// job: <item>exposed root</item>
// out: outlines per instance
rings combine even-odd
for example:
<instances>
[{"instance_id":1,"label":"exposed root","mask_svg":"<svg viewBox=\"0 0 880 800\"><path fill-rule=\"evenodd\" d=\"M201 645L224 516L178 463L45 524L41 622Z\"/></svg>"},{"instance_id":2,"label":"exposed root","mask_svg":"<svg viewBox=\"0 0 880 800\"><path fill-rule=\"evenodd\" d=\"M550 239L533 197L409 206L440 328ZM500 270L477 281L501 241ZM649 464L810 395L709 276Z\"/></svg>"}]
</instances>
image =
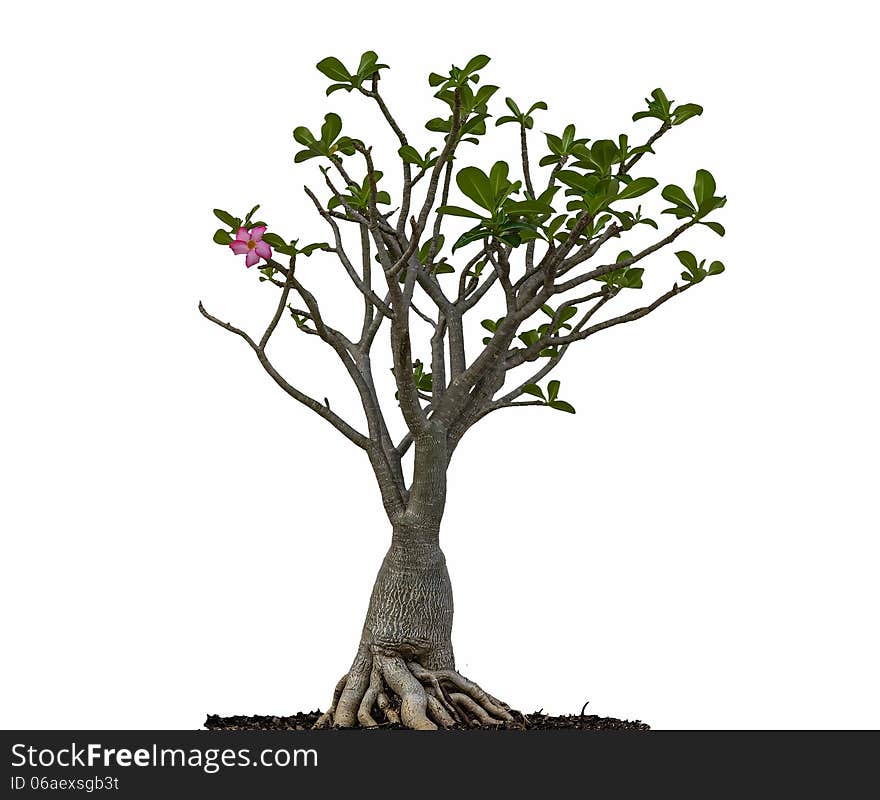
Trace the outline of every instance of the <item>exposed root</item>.
<instances>
[{"instance_id":1,"label":"exposed root","mask_svg":"<svg viewBox=\"0 0 880 800\"><path fill-rule=\"evenodd\" d=\"M456 721L439 699L431 693L427 693L427 711L429 716L439 727L448 728L453 727Z\"/></svg>"},{"instance_id":2,"label":"exposed root","mask_svg":"<svg viewBox=\"0 0 880 800\"><path fill-rule=\"evenodd\" d=\"M374 661L379 664L382 674L389 686L401 700L400 711L400 718L403 726L416 730L436 730L437 726L427 717L427 695L422 685L411 672L400 656L386 656L378 654L374 656Z\"/></svg>"},{"instance_id":3,"label":"exposed root","mask_svg":"<svg viewBox=\"0 0 880 800\"><path fill-rule=\"evenodd\" d=\"M383 686L382 681L381 671L378 665L374 662L372 668L370 682L359 706L357 717L359 724L363 727L376 727L378 724L371 713L373 707Z\"/></svg>"},{"instance_id":4,"label":"exposed root","mask_svg":"<svg viewBox=\"0 0 880 800\"><path fill-rule=\"evenodd\" d=\"M338 702L340 696L345 686L348 679L348 672L339 679L336 685L331 705L327 711L319 717L314 726L317 729L331 727L333 724L334 715Z\"/></svg>"},{"instance_id":5,"label":"exposed root","mask_svg":"<svg viewBox=\"0 0 880 800\"><path fill-rule=\"evenodd\" d=\"M396 709L391 704L387 695L384 691L380 691L377 697L377 706L390 724L400 724L400 717Z\"/></svg>"},{"instance_id":6,"label":"exposed root","mask_svg":"<svg viewBox=\"0 0 880 800\"><path fill-rule=\"evenodd\" d=\"M501 720L492 717L475 701L469 696L459 692L454 692L450 696L458 706L471 714L479 723L489 725L501 725Z\"/></svg>"},{"instance_id":7,"label":"exposed root","mask_svg":"<svg viewBox=\"0 0 880 800\"><path fill-rule=\"evenodd\" d=\"M318 720L314 727L375 727L385 724L399 724L415 730L432 730L465 726L498 725L515 722L511 708L453 669L427 669L415 660L406 660L396 653L375 648L373 653L360 653L349 671L337 684L331 706Z\"/></svg>"}]
</instances>

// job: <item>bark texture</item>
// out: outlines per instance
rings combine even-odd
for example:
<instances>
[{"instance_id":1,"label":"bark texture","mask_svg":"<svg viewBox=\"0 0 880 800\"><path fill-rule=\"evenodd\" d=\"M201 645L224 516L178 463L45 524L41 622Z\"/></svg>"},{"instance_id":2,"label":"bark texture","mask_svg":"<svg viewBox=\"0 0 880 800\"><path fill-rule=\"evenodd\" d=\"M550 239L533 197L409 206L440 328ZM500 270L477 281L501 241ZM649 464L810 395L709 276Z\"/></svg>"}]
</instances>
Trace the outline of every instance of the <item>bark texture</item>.
<instances>
[{"instance_id":1,"label":"bark texture","mask_svg":"<svg viewBox=\"0 0 880 800\"><path fill-rule=\"evenodd\" d=\"M432 729L460 724L490 724L513 720L508 707L456 672L451 637L453 617L453 593L443 553L439 545L439 531L445 503L447 456L445 431L432 430L416 439L414 480L405 512L393 523L391 544L380 567L372 592L358 649L350 669L337 684L330 710L316 723L319 727L375 726L381 722L401 723L413 729Z\"/></svg>"}]
</instances>

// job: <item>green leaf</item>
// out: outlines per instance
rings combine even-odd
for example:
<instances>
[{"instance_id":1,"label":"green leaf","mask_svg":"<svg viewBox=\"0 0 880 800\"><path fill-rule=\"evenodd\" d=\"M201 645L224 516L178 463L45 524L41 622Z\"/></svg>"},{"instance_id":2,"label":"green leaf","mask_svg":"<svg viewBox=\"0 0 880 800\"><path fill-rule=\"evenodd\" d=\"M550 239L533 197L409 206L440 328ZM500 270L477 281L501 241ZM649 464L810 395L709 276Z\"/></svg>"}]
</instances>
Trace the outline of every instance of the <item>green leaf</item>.
<instances>
[{"instance_id":1,"label":"green leaf","mask_svg":"<svg viewBox=\"0 0 880 800\"><path fill-rule=\"evenodd\" d=\"M564 214L560 214L553 219L546 227L546 231L550 237L555 236L565 222L568 217Z\"/></svg>"},{"instance_id":2,"label":"green leaf","mask_svg":"<svg viewBox=\"0 0 880 800\"><path fill-rule=\"evenodd\" d=\"M489 188L493 202L492 208L494 208L495 201L504 191L508 183L509 166L506 162L498 161L493 166L490 171L489 178Z\"/></svg>"},{"instance_id":3,"label":"green leaf","mask_svg":"<svg viewBox=\"0 0 880 800\"><path fill-rule=\"evenodd\" d=\"M426 129L435 132L440 132L449 133L452 127L450 119L443 119L438 117L430 120L426 123Z\"/></svg>"},{"instance_id":4,"label":"green leaf","mask_svg":"<svg viewBox=\"0 0 880 800\"><path fill-rule=\"evenodd\" d=\"M638 289L643 288L642 276L645 268L628 268L624 274L623 283L624 288Z\"/></svg>"},{"instance_id":5,"label":"green leaf","mask_svg":"<svg viewBox=\"0 0 880 800\"><path fill-rule=\"evenodd\" d=\"M569 403L565 401L555 400L547 404L552 408L561 411L568 413L575 414L576 412L575 408Z\"/></svg>"},{"instance_id":6,"label":"green leaf","mask_svg":"<svg viewBox=\"0 0 880 800\"><path fill-rule=\"evenodd\" d=\"M317 141L308 128L303 126L299 126L294 129L293 134L294 139L300 144L304 146L309 147Z\"/></svg>"},{"instance_id":7,"label":"green leaf","mask_svg":"<svg viewBox=\"0 0 880 800\"><path fill-rule=\"evenodd\" d=\"M485 106L494 94L500 87L486 84L480 88L476 94L474 101L476 107Z\"/></svg>"},{"instance_id":8,"label":"green leaf","mask_svg":"<svg viewBox=\"0 0 880 800\"><path fill-rule=\"evenodd\" d=\"M222 229L218 229L213 236L213 241L218 244L223 245L229 245L232 241L232 237L228 231Z\"/></svg>"},{"instance_id":9,"label":"green leaf","mask_svg":"<svg viewBox=\"0 0 880 800\"><path fill-rule=\"evenodd\" d=\"M452 247L452 252L475 241L487 238L492 235L492 231L483 226L479 226L462 234Z\"/></svg>"},{"instance_id":10,"label":"green leaf","mask_svg":"<svg viewBox=\"0 0 880 800\"><path fill-rule=\"evenodd\" d=\"M340 60L334 57L327 57L318 62L316 66L319 71L332 80L346 82L350 82L352 78Z\"/></svg>"},{"instance_id":11,"label":"green leaf","mask_svg":"<svg viewBox=\"0 0 880 800\"><path fill-rule=\"evenodd\" d=\"M517 201L508 199L504 205L504 210L511 214L534 215L553 214L553 208L549 204L536 200L528 199Z\"/></svg>"},{"instance_id":12,"label":"green leaf","mask_svg":"<svg viewBox=\"0 0 880 800\"><path fill-rule=\"evenodd\" d=\"M439 74L433 72L429 74L428 80L431 87L436 87L445 82L446 78Z\"/></svg>"},{"instance_id":13,"label":"green leaf","mask_svg":"<svg viewBox=\"0 0 880 800\"><path fill-rule=\"evenodd\" d=\"M266 232L263 236L263 241L264 241L271 246L277 249L287 247L287 243L277 234L270 232Z\"/></svg>"},{"instance_id":14,"label":"green leaf","mask_svg":"<svg viewBox=\"0 0 880 800\"><path fill-rule=\"evenodd\" d=\"M559 320L562 324L566 322L577 314L577 308L574 306L568 306L559 311Z\"/></svg>"},{"instance_id":15,"label":"green leaf","mask_svg":"<svg viewBox=\"0 0 880 800\"><path fill-rule=\"evenodd\" d=\"M673 125L677 125L681 124L689 118L700 115L703 111L703 107L697 104L684 104L677 107L673 112Z\"/></svg>"},{"instance_id":16,"label":"green leaf","mask_svg":"<svg viewBox=\"0 0 880 800\"><path fill-rule=\"evenodd\" d=\"M482 219L482 216L468 209L452 205L445 205L447 206L442 206L437 209L437 213L455 216Z\"/></svg>"},{"instance_id":17,"label":"green leaf","mask_svg":"<svg viewBox=\"0 0 880 800\"><path fill-rule=\"evenodd\" d=\"M562 140L561 138L552 134L545 133L545 137L547 142L548 147L554 155L559 156L565 155Z\"/></svg>"},{"instance_id":18,"label":"green leaf","mask_svg":"<svg viewBox=\"0 0 880 800\"><path fill-rule=\"evenodd\" d=\"M600 172L607 173L611 165L618 154L618 149L615 143L610 140L599 140L594 142L590 149L590 155L592 160L599 168Z\"/></svg>"},{"instance_id":19,"label":"green leaf","mask_svg":"<svg viewBox=\"0 0 880 800\"><path fill-rule=\"evenodd\" d=\"M551 402L556 401L561 383L559 380L552 380L548 383L547 390L547 394L548 398Z\"/></svg>"},{"instance_id":20,"label":"green leaf","mask_svg":"<svg viewBox=\"0 0 880 800\"><path fill-rule=\"evenodd\" d=\"M325 242L320 242L316 243L312 243L298 250L298 252L308 257L316 250L325 250L329 249L330 245Z\"/></svg>"},{"instance_id":21,"label":"green leaf","mask_svg":"<svg viewBox=\"0 0 880 800\"><path fill-rule=\"evenodd\" d=\"M342 126L341 118L336 114L331 112L325 115L325 121L321 129L321 140L325 145L329 145L334 142L341 132Z\"/></svg>"},{"instance_id":22,"label":"green leaf","mask_svg":"<svg viewBox=\"0 0 880 800\"><path fill-rule=\"evenodd\" d=\"M227 212L220 209L213 209L213 213L219 220L232 228L238 228L241 224L241 220L232 216L232 215Z\"/></svg>"},{"instance_id":23,"label":"green leaf","mask_svg":"<svg viewBox=\"0 0 880 800\"><path fill-rule=\"evenodd\" d=\"M707 207L708 203L713 199L716 188L716 184L714 178L706 169L697 170L694 186L694 190L697 207L701 210Z\"/></svg>"},{"instance_id":24,"label":"green leaf","mask_svg":"<svg viewBox=\"0 0 880 800\"><path fill-rule=\"evenodd\" d=\"M670 108L670 102L661 88L657 88L651 93L658 108L665 113L668 113Z\"/></svg>"},{"instance_id":25,"label":"green leaf","mask_svg":"<svg viewBox=\"0 0 880 800\"><path fill-rule=\"evenodd\" d=\"M654 178L646 177L641 177L633 180L618 193L616 199L631 199L645 194L656 187L658 183Z\"/></svg>"},{"instance_id":26,"label":"green leaf","mask_svg":"<svg viewBox=\"0 0 880 800\"><path fill-rule=\"evenodd\" d=\"M409 145L406 145L399 148L398 153L401 158L407 163L414 164L422 164L422 157L415 148Z\"/></svg>"},{"instance_id":27,"label":"green leaf","mask_svg":"<svg viewBox=\"0 0 880 800\"><path fill-rule=\"evenodd\" d=\"M357 71L357 77L362 81L371 76L381 68L387 68L387 65L381 65L377 64L378 56L374 51L367 51L362 54Z\"/></svg>"},{"instance_id":28,"label":"green leaf","mask_svg":"<svg viewBox=\"0 0 880 800\"><path fill-rule=\"evenodd\" d=\"M700 223L708 227L719 235L723 237L725 234L725 230L724 226L719 223L715 222L708 222L704 221Z\"/></svg>"},{"instance_id":29,"label":"green leaf","mask_svg":"<svg viewBox=\"0 0 880 800\"><path fill-rule=\"evenodd\" d=\"M573 170L561 170L557 175L557 179L562 183L571 187L580 193L585 193L593 190L597 183L597 179L595 175L585 175Z\"/></svg>"},{"instance_id":30,"label":"green leaf","mask_svg":"<svg viewBox=\"0 0 880 800\"><path fill-rule=\"evenodd\" d=\"M523 387L522 392L538 398L542 400L546 400L544 393L538 385L531 383Z\"/></svg>"},{"instance_id":31,"label":"green leaf","mask_svg":"<svg viewBox=\"0 0 880 800\"><path fill-rule=\"evenodd\" d=\"M678 251L674 253L684 267L692 271L696 271L698 268L696 257L689 251Z\"/></svg>"},{"instance_id":32,"label":"green leaf","mask_svg":"<svg viewBox=\"0 0 880 800\"><path fill-rule=\"evenodd\" d=\"M462 71L464 75L469 75L485 67L491 60L489 56L483 55L477 55L470 59L463 69Z\"/></svg>"},{"instance_id":33,"label":"green leaf","mask_svg":"<svg viewBox=\"0 0 880 800\"><path fill-rule=\"evenodd\" d=\"M668 185L663 190L661 195L665 200L690 209L696 213L696 209L682 188L676 185Z\"/></svg>"},{"instance_id":34,"label":"green leaf","mask_svg":"<svg viewBox=\"0 0 880 800\"><path fill-rule=\"evenodd\" d=\"M722 262L716 260L711 263L707 271L707 275L715 275L719 274L723 272L725 268Z\"/></svg>"},{"instance_id":35,"label":"green leaf","mask_svg":"<svg viewBox=\"0 0 880 800\"><path fill-rule=\"evenodd\" d=\"M456 178L457 185L463 194L483 208L493 212L495 206L495 198L489 177L478 168L474 167L465 167L458 172Z\"/></svg>"}]
</instances>

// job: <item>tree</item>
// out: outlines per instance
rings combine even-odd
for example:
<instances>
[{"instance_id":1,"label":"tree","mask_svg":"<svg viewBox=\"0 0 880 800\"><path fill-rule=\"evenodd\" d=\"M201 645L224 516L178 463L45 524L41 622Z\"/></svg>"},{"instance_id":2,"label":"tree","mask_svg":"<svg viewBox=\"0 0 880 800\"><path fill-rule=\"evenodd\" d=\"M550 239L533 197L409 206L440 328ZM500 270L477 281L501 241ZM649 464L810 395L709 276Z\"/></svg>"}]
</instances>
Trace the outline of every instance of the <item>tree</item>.
<instances>
[{"instance_id":1,"label":"tree","mask_svg":"<svg viewBox=\"0 0 880 800\"><path fill-rule=\"evenodd\" d=\"M380 72L387 68L372 51L364 53L354 73L332 56L316 65L332 82L326 92L354 92L374 103L396 140L402 184L391 211L392 198L367 142L343 134L340 116L328 112L317 136L304 126L294 130L297 163L317 158L330 200L323 203L311 188L304 189L330 233L330 241L303 245L283 238L255 218L257 206L241 219L219 209L213 213L226 225L215 233L214 241L246 256L247 267L261 262L260 279L280 292L273 316L259 339L199 308L204 317L245 340L266 372L286 393L331 424L369 458L392 530L390 547L378 572L354 662L340 681L320 725L369 726L383 718L415 729L512 720L510 708L456 671L451 641L453 595L439 539L450 461L461 440L478 421L501 409L537 406L574 414L576 409L560 396L560 380L542 383L575 344L618 325L640 319L725 268L682 249L675 253L684 270L673 285L646 305L627 306L624 300L643 288L641 262L698 225L724 236L724 227L706 217L726 203L709 171L697 170L692 196L677 185L666 185L661 194L678 225L648 246L605 258L610 243L643 226L659 231L658 222L625 205L657 188L657 179L631 174L665 134L703 111L699 104L675 104L658 88L632 120L653 119L660 124L642 145L632 146L626 134L590 142L568 124L560 135L545 134L548 152L537 164L546 171L540 179L529 157L529 133L544 101L522 107L506 97L507 112L494 123L518 129L522 179L512 179L507 162L457 168L460 151L483 140L497 86L480 84L480 73L491 60L482 54L443 75L431 72L428 81L446 111L425 126L439 136L436 146L424 151L413 146L379 92ZM300 333L317 337L335 353L350 377L364 412L361 424L344 420L329 404L307 395L279 373L266 349L287 310ZM337 329L307 286L300 264L318 250L334 254L364 302L358 339ZM403 438L393 439L373 371L371 350L387 320L397 405L405 425ZM481 320L485 333L479 346L466 347L465 317L492 297L498 301L502 316ZM447 247L445 230L457 216L471 225ZM467 205L450 204L453 179ZM352 239L360 258L350 257ZM412 449L411 470L403 461Z\"/></svg>"}]
</instances>

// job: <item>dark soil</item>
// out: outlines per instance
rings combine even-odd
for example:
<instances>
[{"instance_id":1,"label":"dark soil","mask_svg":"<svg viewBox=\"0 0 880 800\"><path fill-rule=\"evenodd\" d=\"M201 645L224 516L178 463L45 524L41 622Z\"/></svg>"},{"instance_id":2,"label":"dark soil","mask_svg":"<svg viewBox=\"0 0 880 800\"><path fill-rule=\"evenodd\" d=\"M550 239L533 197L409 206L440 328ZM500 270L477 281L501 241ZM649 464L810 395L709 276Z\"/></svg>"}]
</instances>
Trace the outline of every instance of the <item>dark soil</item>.
<instances>
[{"instance_id":1,"label":"dark soil","mask_svg":"<svg viewBox=\"0 0 880 800\"><path fill-rule=\"evenodd\" d=\"M483 726L475 729L492 730L633 730L646 731L650 729L646 723L592 715L582 715L550 716L538 711L522 717L522 722L514 724L509 723L499 726ZM320 715L320 711L314 712L300 712L291 716L239 716L221 717L217 715L208 715L204 724L207 730L310 730ZM378 729L400 729L401 725L383 724ZM458 728L464 730L475 730L462 725Z\"/></svg>"}]
</instances>

